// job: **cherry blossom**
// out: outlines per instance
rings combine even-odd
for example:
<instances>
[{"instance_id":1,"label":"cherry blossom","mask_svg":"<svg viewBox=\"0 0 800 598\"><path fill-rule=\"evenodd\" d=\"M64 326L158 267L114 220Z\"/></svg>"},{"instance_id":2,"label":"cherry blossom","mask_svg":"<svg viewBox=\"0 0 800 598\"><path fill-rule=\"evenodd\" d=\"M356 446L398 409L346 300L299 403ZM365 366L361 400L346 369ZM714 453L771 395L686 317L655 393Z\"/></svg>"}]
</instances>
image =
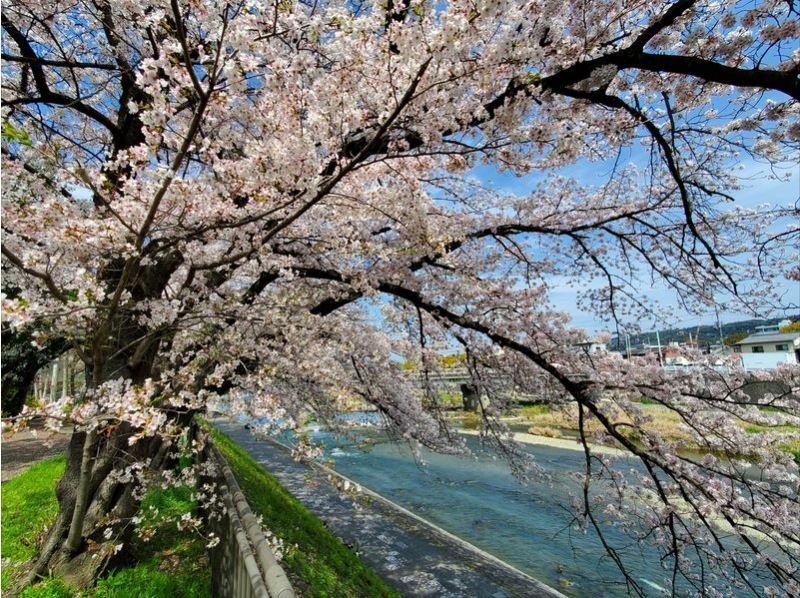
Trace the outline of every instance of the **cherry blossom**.
<instances>
[{"instance_id":1,"label":"cherry blossom","mask_svg":"<svg viewBox=\"0 0 800 598\"><path fill-rule=\"evenodd\" d=\"M3 329L32 329L40 347L64 340L90 372L85 393L41 407L48 420L75 424L59 518L30 577L80 559L82 536L108 541L108 559L127 541L144 486L195 482L201 475L191 467L178 476L170 466L195 413L218 404L279 429L298 428L310 411L334 426L336 413L367 403L407 442L449 452L466 449L436 405L439 354L463 350L472 384L486 398L482 432L532 482L537 479L498 417L516 393L537 394L555 405L577 406L586 461L583 495L575 497L575 523L597 532L634 593L645 592L596 522L603 511L619 516L633 538L659 546L668 587L712 595L743 586L757 593L796 592L800 517L797 463L781 447L799 423L797 366L769 374L770 393L753 399L751 377L692 353L695 369L668 375L655 360L625 360L615 354L583 355L570 348L587 337L552 298L558 280L579 289L580 303L624 332L669 311L650 300L650 285L668 288L681 310L701 312L716 304L755 315L783 305L785 277L797 280L798 232L792 198L767 198L755 209L736 202L748 164L760 164L781 181L798 156L798 11L789 2L587 0L581 3L493 0L370 2L201 2L190 0L76 3L9 0L3 5ZM678 415L704 456L690 456L646 425L643 397ZM486 168L518 177L517 192L491 186L478 175ZM615 442L639 463L594 452L593 442ZM397 355L419 365L419 380L398 368ZM744 463L757 463L764 478L753 479ZM742 424L762 425L765 431L748 435ZM771 577L762 584L752 574L757 567ZM121 496L119 504L106 505L101 496Z\"/></svg>"}]
</instances>

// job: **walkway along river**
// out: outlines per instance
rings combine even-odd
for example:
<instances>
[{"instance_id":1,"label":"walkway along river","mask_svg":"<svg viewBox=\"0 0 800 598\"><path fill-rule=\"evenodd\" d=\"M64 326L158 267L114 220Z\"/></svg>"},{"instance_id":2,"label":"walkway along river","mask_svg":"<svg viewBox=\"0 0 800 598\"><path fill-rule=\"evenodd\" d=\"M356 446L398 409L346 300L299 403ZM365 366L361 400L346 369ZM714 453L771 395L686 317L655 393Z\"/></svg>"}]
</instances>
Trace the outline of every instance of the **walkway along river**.
<instances>
[{"instance_id":1,"label":"walkway along river","mask_svg":"<svg viewBox=\"0 0 800 598\"><path fill-rule=\"evenodd\" d=\"M216 424L244 447L339 536L355 547L366 562L408 596L542 596L558 594L552 587L568 596L602 598L628 595L620 572L605 554L595 534L571 529L570 495L579 492L583 454L579 451L538 445L525 447L549 476L523 485L511 474L507 462L480 449L478 438L466 437L475 454L471 457L438 454L423 449L421 466L403 442L387 442L385 432L364 427L354 431L360 442L342 440L323 430L310 429L311 440L326 445L325 457L333 460L336 471L414 514L410 515L379 501L357 511L351 499L342 499L326 480L326 475L292 461L285 449L271 442L256 439L238 425L217 420ZM610 520L604 523L606 537L619 547L632 574L650 594L657 597L669 573L661 568L656 550L637 546ZM477 547L477 551L435 530L437 526ZM376 442L367 450L361 449L363 439ZM415 515L435 525L425 525Z\"/></svg>"},{"instance_id":2,"label":"walkway along river","mask_svg":"<svg viewBox=\"0 0 800 598\"><path fill-rule=\"evenodd\" d=\"M550 598L563 596L535 579L426 522L390 502L374 496L363 506L343 496L329 483L327 473L321 469L295 462L286 448L272 441L256 439L242 426L223 419L213 419L212 423L243 447L340 538L357 551L363 560L405 596L500 598L515 596Z\"/></svg>"}]
</instances>

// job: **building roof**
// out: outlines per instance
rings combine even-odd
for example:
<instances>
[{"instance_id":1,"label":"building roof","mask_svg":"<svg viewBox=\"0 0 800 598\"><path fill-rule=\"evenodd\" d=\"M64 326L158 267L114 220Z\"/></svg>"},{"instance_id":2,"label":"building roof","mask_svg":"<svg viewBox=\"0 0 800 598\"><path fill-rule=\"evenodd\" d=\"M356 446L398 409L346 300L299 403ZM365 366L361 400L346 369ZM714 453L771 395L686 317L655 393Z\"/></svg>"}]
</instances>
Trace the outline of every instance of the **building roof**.
<instances>
[{"instance_id":1,"label":"building roof","mask_svg":"<svg viewBox=\"0 0 800 598\"><path fill-rule=\"evenodd\" d=\"M780 342L787 341L793 341L799 337L800 337L800 332L792 332L788 333L764 334L757 334L751 335L736 343L736 345L751 344L759 344Z\"/></svg>"}]
</instances>

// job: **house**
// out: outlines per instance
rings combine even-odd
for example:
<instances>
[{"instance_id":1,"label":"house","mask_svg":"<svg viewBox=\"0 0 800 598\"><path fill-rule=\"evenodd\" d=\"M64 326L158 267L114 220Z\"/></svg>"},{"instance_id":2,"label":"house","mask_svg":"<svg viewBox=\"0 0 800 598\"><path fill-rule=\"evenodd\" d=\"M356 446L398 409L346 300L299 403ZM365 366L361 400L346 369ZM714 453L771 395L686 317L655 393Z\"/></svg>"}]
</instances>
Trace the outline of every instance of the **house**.
<instances>
[{"instance_id":1,"label":"house","mask_svg":"<svg viewBox=\"0 0 800 598\"><path fill-rule=\"evenodd\" d=\"M776 324L772 324L759 326L756 326L754 335L769 334L775 333L775 334L779 333L780 329L788 325L792 324L792 321L787 319L788 320L783 320Z\"/></svg>"},{"instance_id":2,"label":"house","mask_svg":"<svg viewBox=\"0 0 800 598\"><path fill-rule=\"evenodd\" d=\"M661 353L663 357L663 364L669 366L681 366L683 367L693 365L695 364L684 352L685 347L676 342L670 342L667 346L662 348ZM694 348L690 346L689 349Z\"/></svg>"},{"instance_id":3,"label":"house","mask_svg":"<svg viewBox=\"0 0 800 598\"><path fill-rule=\"evenodd\" d=\"M778 333L763 328L734 345L733 352L741 354L743 366L748 370L773 369L782 364L793 364L800 363L800 332Z\"/></svg>"},{"instance_id":4,"label":"house","mask_svg":"<svg viewBox=\"0 0 800 598\"><path fill-rule=\"evenodd\" d=\"M596 340L594 341L585 341L573 344L572 347L573 352L582 353L589 355L597 353L606 353L608 349L607 343Z\"/></svg>"}]
</instances>

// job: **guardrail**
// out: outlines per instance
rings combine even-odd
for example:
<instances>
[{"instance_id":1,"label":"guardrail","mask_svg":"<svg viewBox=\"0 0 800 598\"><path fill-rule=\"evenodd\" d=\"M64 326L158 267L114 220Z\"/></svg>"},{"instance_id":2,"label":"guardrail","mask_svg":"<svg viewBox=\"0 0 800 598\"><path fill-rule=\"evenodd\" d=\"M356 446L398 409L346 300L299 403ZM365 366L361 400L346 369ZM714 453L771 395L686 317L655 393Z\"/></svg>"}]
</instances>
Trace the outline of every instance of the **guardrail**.
<instances>
[{"instance_id":1,"label":"guardrail","mask_svg":"<svg viewBox=\"0 0 800 598\"><path fill-rule=\"evenodd\" d=\"M212 575L212 595L227 598L295 598L295 593L287 576L271 551L259 522L252 512L233 474L222 455L217 450L208 434L201 429L198 433L204 441L203 457L216 465L217 475L212 481L216 482L221 492L225 510L221 517L205 518L209 531L213 532L221 541L208 551Z\"/></svg>"}]
</instances>

